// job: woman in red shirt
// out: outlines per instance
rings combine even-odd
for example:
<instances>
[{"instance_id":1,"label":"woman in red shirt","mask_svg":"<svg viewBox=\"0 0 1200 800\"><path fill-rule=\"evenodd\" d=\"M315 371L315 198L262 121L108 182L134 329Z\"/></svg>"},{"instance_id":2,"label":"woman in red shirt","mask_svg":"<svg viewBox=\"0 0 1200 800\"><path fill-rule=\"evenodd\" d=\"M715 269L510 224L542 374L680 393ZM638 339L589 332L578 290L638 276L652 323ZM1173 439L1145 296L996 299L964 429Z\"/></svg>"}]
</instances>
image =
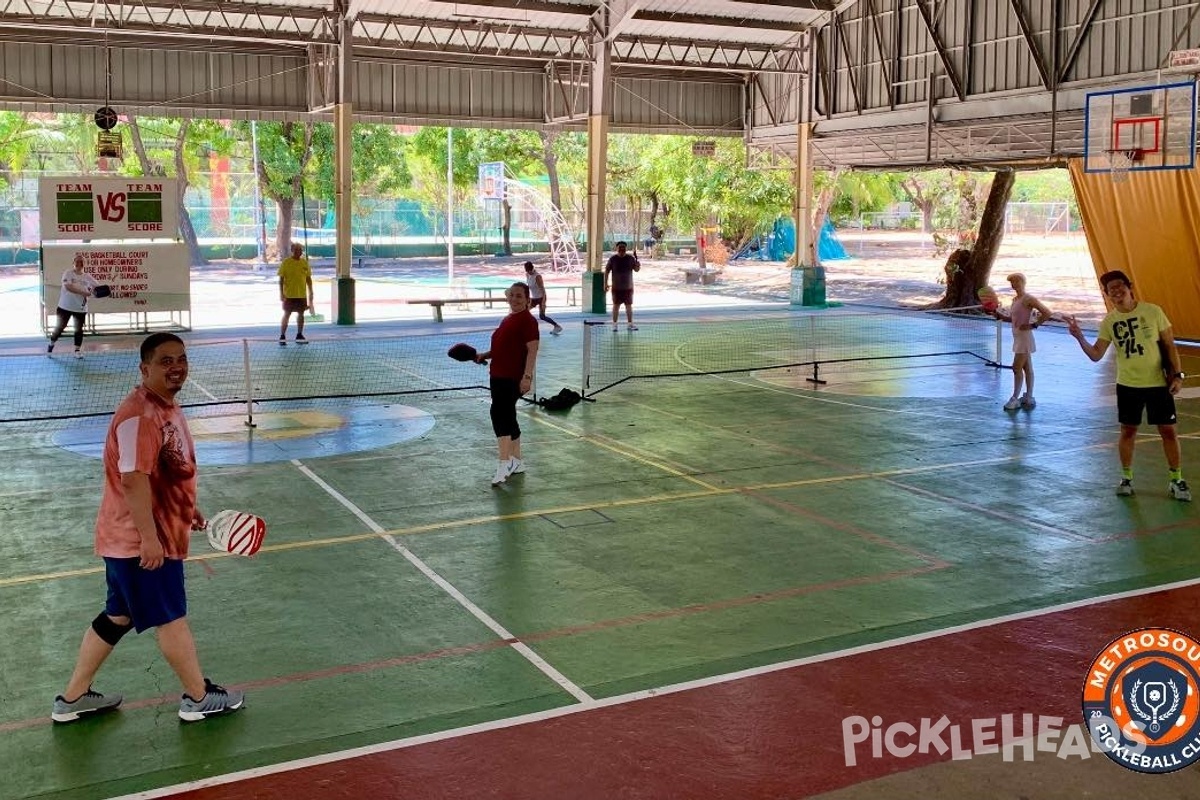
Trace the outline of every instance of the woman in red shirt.
<instances>
[{"instance_id":1,"label":"woman in red shirt","mask_svg":"<svg viewBox=\"0 0 1200 800\"><path fill-rule=\"evenodd\" d=\"M504 294L511 310L492 334L490 350L477 354L476 361L481 363L490 358L491 419L498 446L498 464L492 480L493 485L503 484L510 475L525 472L521 456L520 429L516 413L516 405L519 398L531 389L540 338L537 319L530 313L531 302L529 288L525 283L516 282Z\"/></svg>"}]
</instances>

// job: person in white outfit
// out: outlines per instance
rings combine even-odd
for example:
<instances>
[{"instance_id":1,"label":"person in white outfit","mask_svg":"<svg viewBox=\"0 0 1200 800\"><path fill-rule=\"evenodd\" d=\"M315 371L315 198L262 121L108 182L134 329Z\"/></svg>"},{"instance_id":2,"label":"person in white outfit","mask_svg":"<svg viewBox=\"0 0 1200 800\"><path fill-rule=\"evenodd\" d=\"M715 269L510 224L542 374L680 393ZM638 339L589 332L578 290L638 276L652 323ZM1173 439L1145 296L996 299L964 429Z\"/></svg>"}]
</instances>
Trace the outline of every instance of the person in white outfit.
<instances>
[{"instance_id":1,"label":"person in white outfit","mask_svg":"<svg viewBox=\"0 0 1200 800\"><path fill-rule=\"evenodd\" d=\"M530 297L530 310L537 309L538 313L538 319L553 325L552 334L559 335L563 330L561 326L552 319L546 315L547 295L543 279L531 261L526 261L524 265L526 276L526 283L529 287Z\"/></svg>"},{"instance_id":2,"label":"person in white outfit","mask_svg":"<svg viewBox=\"0 0 1200 800\"><path fill-rule=\"evenodd\" d=\"M84 258L82 254L76 254L72 269L64 272L61 281L61 289L56 311L57 317L57 324L51 335L47 350L48 354L52 354L56 343L61 336L69 320L74 320L74 353L77 358L82 358L83 326L87 310L87 299L93 295L97 282L84 269Z\"/></svg>"}]
</instances>

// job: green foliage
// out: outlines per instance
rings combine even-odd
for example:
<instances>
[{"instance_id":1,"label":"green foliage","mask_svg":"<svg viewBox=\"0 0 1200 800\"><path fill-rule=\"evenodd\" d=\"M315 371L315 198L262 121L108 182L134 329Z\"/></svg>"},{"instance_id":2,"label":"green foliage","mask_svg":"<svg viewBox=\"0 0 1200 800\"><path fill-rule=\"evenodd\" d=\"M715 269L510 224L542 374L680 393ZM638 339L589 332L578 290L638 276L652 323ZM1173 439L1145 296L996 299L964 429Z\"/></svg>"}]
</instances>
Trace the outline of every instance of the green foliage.
<instances>
[{"instance_id":1,"label":"green foliage","mask_svg":"<svg viewBox=\"0 0 1200 800\"><path fill-rule=\"evenodd\" d=\"M1017 174L1011 201L1016 202L1066 202L1073 203L1075 199L1074 190L1067 169L1058 168L1021 172Z\"/></svg>"},{"instance_id":2,"label":"green foliage","mask_svg":"<svg viewBox=\"0 0 1200 800\"><path fill-rule=\"evenodd\" d=\"M309 174L301 174L311 155L312 123L259 121L252 131L252 123L245 121L234 122L234 130L245 149L252 148L252 138L257 138L259 160L261 164L260 183L263 194L277 201L281 199L298 199L301 184L307 193L317 187Z\"/></svg>"},{"instance_id":3,"label":"green foliage","mask_svg":"<svg viewBox=\"0 0 1200 800\"><path fill-rule=\"evenodd\" d=\"M412 184L412 175L408 166L409 140L389 125L359 123L354 126L351 136L351 168L354 200L397 197ZM336 200L336 177L335 128L329 123L319 123L314 126L312 143L313 156L312 193L332 203Z\"/></svg>"},{"instance_id":4,"label":"green foliage","mask_svg":"<svg viewBox=\"0 0 1200 800\"><path fill-rule=\"evenodd\" d=\"M829 173L816 173L834 184L835 194L829 210L829 216L834 224L857 223L861 214L883 211L903 196L900 184L903 176L898 173L865 172L847 171L833 175ZM818 195L823 185L818 182L815 187Z\"/></svg>"},{"instance_id":5,"label":"green foliage","mask_svg":"<svg viewBox=\"0 0 1200 800\"><path fill-rule=\"evenodd\" d=\"M739 243L771 224L779 215L790 211L793 194L793 172L789 169L748 169L744 143L739 139L716 139L716 153L710 158L693 156L692 145L696 137L674 136L617 136L612 137L609 144L609 193L626 197L634 207L642 207L652 195L668 206L675 225L682 231L713 222L719 224L724 238Z\"/></svg>"}]
</instances>

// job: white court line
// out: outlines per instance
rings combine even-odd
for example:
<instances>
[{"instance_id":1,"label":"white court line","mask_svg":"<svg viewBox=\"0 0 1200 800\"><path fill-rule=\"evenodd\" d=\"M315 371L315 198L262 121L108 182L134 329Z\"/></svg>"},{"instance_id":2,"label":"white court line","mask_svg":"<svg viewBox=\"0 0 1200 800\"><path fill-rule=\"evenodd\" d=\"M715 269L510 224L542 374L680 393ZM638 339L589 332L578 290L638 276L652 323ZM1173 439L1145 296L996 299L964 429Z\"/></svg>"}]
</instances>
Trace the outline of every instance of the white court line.
<instances>
[{"instance_id":1,"label":"white court line","mask_svg":"<svg viewBox=\"0 0 1200 800\"><path fill-rule=\"evenodd\" d=\"M188 382L211 400L216 401L221 399L210 392L201 384L193 378L189 376L187 383Z\"/></svg>"},{"instance_id":2,"label":"white court line","mask_svg":"<svg viewBox=\"0 0 1200 800\"><path fill-rule=\"evenodd\" d=\"M1020 612L934 631L787 661L657 688L639 691L499 720L275 764L122 796L112 800L151 800L189 791L232 783L462 737L484 732L511 728L603 708L689 691L780 671L913 644L1008 623L1150 594L1198 585L1200 581L1199 577L1188 580L1116 593L1024 612Z\"/></svg>"},{"instance_id":3,"label":"white court line","mask_svg":"<svg viewBox=\"0 0 1200 800\"><path fill-rule=\"evenodd\" d=\"M581 703L593 702L593 698L546 661L489 615L470 600L448 581L436 572L354 504L296 459L291 463L356 516L371 530L382 538L428 578L544 674Z\"/></svg>"}]
</instances>

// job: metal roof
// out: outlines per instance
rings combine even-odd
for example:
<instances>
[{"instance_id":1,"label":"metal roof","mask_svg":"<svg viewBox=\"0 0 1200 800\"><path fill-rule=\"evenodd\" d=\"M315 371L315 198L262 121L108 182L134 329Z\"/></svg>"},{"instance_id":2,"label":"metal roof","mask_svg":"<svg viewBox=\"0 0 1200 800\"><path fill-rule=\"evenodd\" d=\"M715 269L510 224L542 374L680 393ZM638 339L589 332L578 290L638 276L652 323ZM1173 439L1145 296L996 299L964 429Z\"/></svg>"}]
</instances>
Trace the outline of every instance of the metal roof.
<instances>
[{"instance_id":1,"label":"metal roof","mask_svg":"<svg viewBox=\"0 0 1200 800\"><path fill-rule=\"evenodd\" d=\"M392 57L436 54L491 58L523 58L543 61L588 60L595 31L607 30L615 64L682 69L716 69L742 72L782 68L781 64L794 64L803 31L826 21L834 0L622 0L618 2L560 2L556 0L477 0L467 3L444 0L239 0L235 2L192 0L0 0L0 37L26 41L80 43L144 41L155 36L172 44L227 50L237 46L253 48L298 48L337 42L340 19L350 22L355 47L386 51Z\"/></svg>"}]
</instances>

